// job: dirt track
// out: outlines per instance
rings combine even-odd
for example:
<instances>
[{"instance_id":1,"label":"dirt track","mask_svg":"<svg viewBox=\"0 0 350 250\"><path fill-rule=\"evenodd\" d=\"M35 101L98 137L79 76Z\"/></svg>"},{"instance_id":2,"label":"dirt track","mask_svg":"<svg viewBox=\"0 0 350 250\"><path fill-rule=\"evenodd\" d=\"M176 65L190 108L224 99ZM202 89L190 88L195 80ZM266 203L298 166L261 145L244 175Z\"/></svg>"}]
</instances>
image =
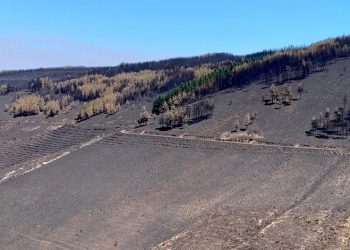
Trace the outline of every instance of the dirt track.
<instances>
[{"instance_id":1,"label":"dirt track","mask_svg":"<svg viewBox=\"0 0 350 250\"><path fill-rule=\"evenodd\" d=\"M251 152L258 151L274 152L293 153L299 153L306 154L311 153L313 154L346 155L350 154L350 148L346 147L334 146L331 147L327 146L301 145L291 145L274 143L249 141L245 142L235 141L222 141L213 137L203 137L187 135L185 136L181 136L161 134L154 134L156 133L149 134L144 131L140 133L126 130L122 130L121 133L126 135L130 138L135 138L134 140L139 143L146 141L149 143L156 143L167 146L194 147L199 147L205 145L204 148L212 147L213 148L225 150L227 149L248 150ZM108 141L112 141L121 136L120 134L115 134L106 140ZM142 136L148 139L143 140Z\"/></svg>"}]
</instances>

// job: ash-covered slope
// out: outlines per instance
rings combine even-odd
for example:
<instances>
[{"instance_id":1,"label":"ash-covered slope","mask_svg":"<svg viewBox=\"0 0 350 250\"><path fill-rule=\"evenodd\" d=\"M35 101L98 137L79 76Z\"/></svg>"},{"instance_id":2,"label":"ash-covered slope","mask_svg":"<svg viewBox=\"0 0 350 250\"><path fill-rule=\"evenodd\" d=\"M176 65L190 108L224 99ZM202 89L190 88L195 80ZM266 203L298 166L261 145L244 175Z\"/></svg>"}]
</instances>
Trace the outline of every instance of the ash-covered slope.
<instances>
[{"instance_id":1,"label":"ash-covered slope","mask_svg":"<svg viewBox=\"0 0 350 250\"><path fill-rule=\"evenodd\" d=\"M65 113L52 120L40 116L13 118L9 121L1 121L0 133L7 141L1 145L0 163L0 241L3 249L149 249L153 247L167 249L349 249L350 225L350 164L349 137L323 139L305 134L311 127L311 118L328 108L332 111L343 104L343 98L348 92L350 81L350 58L330 61L322 70L316 68L307 78L290 80L277 86L281 91L288 83L296 96L289 104L266 104L271 83L263 79L256 79L243 86L230 88L203 96L199 101L213 99L215 108L212 116L199 122L170 129L161 129L157 119L140 128L137 124L138 115L146 109L151 110L153 102L151 97L123 105L120 111L114 115L97 115L80 123L70 124ZM258 134L259 139L229 142L219 140L225 132L234 135L243 132ZM245 114L254 112L258 114L245 131L234 131L236 117L243 123ZM302 98L298 99L297 87L301 82L303 86Z\"/></svg>"},{"instance_id":2,"label":"ash-covered slope","mask_svg":"<svg viewBox=\"0 0 350 250\"><path fill-rule=\"evenodd\" d=\"M212 118L187 126L181 129L174 129L168 133L207 135L218 137L224 132L234 130L235 122L237 118L242 122L247 113L257 112L257 117L248 127L248 131L255 131L261 133L264 141L268 142L293 144L328 145L339 145L348 146L349 142L348 137L343 137L336 139L320 139L313 136L307 136L305 132L311 129L311 121L313 117L326 112L328 107L332 114L337 107L343 107L343 100L344 96L350 97L350 58L345 58L340 60L332 61L323 71L311 73L309 77L299 80L292 80L280 85L276 85L282 93L283 86L289 85L293 89L295 100L289 105L278 104L270 105L265 103L264 98L269 100L270 96L269 88L271 84L263 81L255 81L248 85L242 88L233 88L215 93L205 98L214 100L215 107ZM297 90L299 84L303 85L304 91L300 100ZM349 109L350 103L346 102L346 109Z\"/></svg>"}]
</instances>

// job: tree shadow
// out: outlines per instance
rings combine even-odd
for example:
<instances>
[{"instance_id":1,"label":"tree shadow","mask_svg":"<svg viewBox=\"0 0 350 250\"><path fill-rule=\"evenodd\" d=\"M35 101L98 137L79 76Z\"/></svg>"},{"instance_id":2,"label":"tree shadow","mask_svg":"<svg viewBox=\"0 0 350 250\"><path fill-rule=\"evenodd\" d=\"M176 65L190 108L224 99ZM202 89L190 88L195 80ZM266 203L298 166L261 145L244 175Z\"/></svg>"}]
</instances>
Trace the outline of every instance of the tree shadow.
<instances>
[{"instance_id":1,"label":"tree shadow","mask_svg":"<svg viewBox=\"0 0 350 250\"><path fill-rule=\"evenodd\" d=\"M161 131L168 131L172 129L171 127L159 127L157 128L156 129L156 130Z\"/></svg>"},{"instance_id":2,"label":"tree shadow","mask_svg":"<svg viewBox=\"0 0 350 250\"><path fill-rule=\"evenodd\" d=\"M144 127L148 124L142 124L135 126L135 128L139 128Z\"/></svg>"},{"instance_id":3,"label":"tree shadow","mask_svg":"<svg viewBox=\"0 0 350 250\"><path fill-rule=\"evenodd\" d=\"M200 122L204 120L208 119L212 117L213 116L209 114L207 115L201 116L194 119L189 120L187 123L188 125L192 125Z\"/></svg>"}]
</instances>

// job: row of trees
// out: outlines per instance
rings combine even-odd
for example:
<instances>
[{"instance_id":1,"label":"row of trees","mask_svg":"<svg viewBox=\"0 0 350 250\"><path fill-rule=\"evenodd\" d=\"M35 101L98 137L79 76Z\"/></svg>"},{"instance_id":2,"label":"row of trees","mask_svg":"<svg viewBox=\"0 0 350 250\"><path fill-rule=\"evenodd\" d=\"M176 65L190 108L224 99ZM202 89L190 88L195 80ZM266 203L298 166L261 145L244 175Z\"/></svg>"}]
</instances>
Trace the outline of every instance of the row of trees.
<instances>
[{"instance_id":1,"label":"row of trees","mask_svg":"<svg viewBox=\"0 0 350 250\"><path fill-rule=\"evenodd\" d=\"M85 120L95 115L103 113L110 115L114 114L119 111L120 107L120 105L117 101L117 94L112 93L107 95L95 99L95 100L88 102L84 103L76 117L77 120L80 121Z\"/></svg>"},{"instance_id":2,"label":"row of trees","mask_svg":"<svg viewBox=\"0 0 350 250\"><path fill-rule=\"evenodd\" d=\"M293 100L295 100L295 96L293 90L293 88L288 84L284 85L280 88L274 84L272 84L269 89L269 91L270 99L265 99L265 96L263 100L263 101L268 104L276 104L274 103L280 104L282 103L286 105L290 105ZM299 95L299 100L300 100L304 91L303 83L299 83L297 87L297 92Z\"/></svg>"},{"instance_id":3,"label":"row of trees","mask_svg":"<svg viewBox=\"0 0 350 250\"><path fill-rule=\"evenodd\" d=\"M165 70L144 70L137 72L120 73L110 77L102 75L87 75L80 77L59 82L54 82L47 77L39 78L32 81L30 85L34 98L38 95L44 98L45 105L52 107L51 115L57 115L57 100L59 96L68 95L74 100L85 102L82 106L76 118L82 120L101 113L113 114L119 110L120 104L124 103L128 100L136 100L144 96L148 96L159 91L163 91L174 86L179 82L201 77L211 71L213 66L205 64L194 68L180 68ZM19 112L15 115L32 115L38 112Z\"/></svg>"},{"instance_id":4,"label":"row of trees","mask_svg":"<svg viewBox=\"0 0 350 250\"><path fill-rule=\"evenodd\" d=\"M121 73L112 77L108 77L99 75L89 76L85 76L84 79L77 79L70 80L68 85L70 88L76 90L71 94L75 95L78 100L86 100L92 103L83 106L77 119L86 119L94 115L101 113L113 114L119 110L120 104L130 100L134 100L158 91L168 86L173 85L178 81L195 77L199 77L203 74L207 74L211 69L207 66L203 66L194 69L192 68L183 68L174 70L162 71L156 71L146 70L138 72ZM64 83L59 83L57 87L61 90L67 89L67 81ZM103 107L99 104L102 99ZM91 108L97 106L102 108ZM91 109L96 110L91 113Z\"/></svg>"},{"instance_id":5,"label":"row of trees","mask_svg":"<svg viewBox=\"0 0 350 250\"><path fill-rule=\"evenodd\" d=\"M209 113L212 115L213 105L209 104L202 106L199 104L197 104L193 107L186 107L186 109L182 107L175 107L171 109L167 109L159 118L159 123L162 128L167 128L169 129L174 127L178 127L195 119L200 119L200 118L204 119L204 116L208 118ZM137 122L139 126L143 126L147 124L150 120L156 118L155 114L153 114L144 109L144 111L139 114Z\"/></svg>"},{"instance_id":6,"label":"row of trees","mask_svg":"<svg viewBox=\"0 0 350 250\"><path fill-rule=\"evenodd\" d=\"M42 95L51 94L49 93L53 94L54 89L53 88L54 82L48 77L42 77L34 79L30 82L30 88L33 93L38 93Z\"/></svg>"},{"instance_id":7,"label":"row of trees","mask_svg":"<svg viewBox=\"0 0 350 250\"><path fill-rule=\"evenodd\" d=\"M174 99L177 99L179 103L183 104L187 102L186 98L189 96L196 97L190 101L194 101L199 95L198 91L197 91L200 87L205 85L209 83L214 83L218 79L232 70L236 64L240 64L240 62L236 62L228 65L229 66L222 67L191 81L185 82L175 87L163 95L159 96L155 101L153 105L152 112L158 114L163 112L162 107L165 103L169 106L174 102Z\"/></svg>"},{"instance_id":8,"label":"row of trees","mask_svg":"<svg viewBox=\"0 0 350 250\"><path fill-rule=\"evenodd\" d=\"M184 108L182 107L176 107L169 110L168 110L161 115L159 119L159 124L163 127L171 128L176 127L182 126L185 123L186 119L186 112Z\"/></svg>"},{"instance_id":9,"label":"row of trees","mask_svg":"<svg viewBox=\"0 0 350 250\"><path fill-rule=\"evenodd\" d=\"M322 112L318 115L313 116L311 122L311 129L308 134L317 136L328 137L331 135L348 135L350 126L350 110L346 111L345 105L342 107L337 107L332 113L328 107L325 112ZM346 101L346 96L344 96L344 97Z\"/></svg>"},{"instance_id":10,"label":"row of trees","mask_svg":"<svg viewBox=\"0 0 350 250\"><path fill-rule=\"evenodd\" d=\"M204 100L191 104L193 105L187 105L186 108L186 120L190 123L194 123L211 117L213 113L214 109L214 101L212 100Z\"/></svg>"},{"instance_id":11,"label":"row of trees","mask_svg":"<svg viewBox=\"0 0 350 250\"><path fill-rule=\"evenodd\" d=\"M33 95L26 96L18 98L10 107L10 111L15 117L23 115L23 116L39 114L37 113L42 112L45 110L45 105L44 98L41 96L37 94L33 94Z\"/></svg>"},{"instance_id":12,"label":"row of trees","mask_svg":"<svg viewBox=\"0 0 350 250\"><path fill-rule=\"evenodd\" d=\"M179 82L195 78L207 73L211 71L211 65L205 65L195 68L181 68L169 70L160 70L158 71L146 70L135 72L122 73L109 77L102 75L89 75L57 83L54 87L56 93L68 93L78 100L83 101L90 101L102 96L106 93L118 93L120 97L120 103L123 103L127 99L133 99L171 88Z\"/></svg>"},{"instance_id":13,"label":"row of trees","mask_svg":"<svg viewBox=\"0 0 350 250\"><path fill-rule=\"evenodd\" d=\"M212 116L214 109L214 104L213 100L203 100L192 104L185 107L179 106L172 107L161 114L159 120L159 124L163 127L169 128L181 126L185 123L192 123L200 121L208 118Z\"/></svg>"},{"instance_id":14,"label":"row of trees","mask_svg":"<svg viewBox=\"0 0 350 250\"><path fill-rule=\"evenodd\" d=\"M153 112L158 114L164 102L170 102L172 98L182 92L190 93L194 93L197 98L212 92L231 87L241 87L250 82L264 78L266 82L271 82L282 83L290 79L301 78L307 77L315 67L319 67L322 69L329 61L336 58L345 57L350 55L350 36L344 36L338 38L325 40L311 45L307 47L292 47L276 51L272 51L243 58L239 61L232 62L230 65L220 68L194 81L185 82L164 94L156 99L153 106Z\"/></svg>"},{"instance_id":15,"label":"row of trees","mask_svg":"<svg viewBox=\"0 0 350 250\"><path fill-rule=\"evenodd\" d=\"M243 115L237 116L234 117L233 124L233 128L231 132L235 132L247 130L249 125L251 125L256 118L257 117L257 113L258 112L254 111L250 113L249 112Z\"/></svg>"},{"instance_id":16,"label":"row of trees","mask_svg":"<svg viewBox=\"0 0 350 250\"><path fill-rule=\"evenodd\" d=\"M69 106L73 99L68 95L63 95L56 99L52 99L44 100L46 99L37 93L35 94L19 97L15 97L15 101L12 104L8 106L7 110L15 116L13 117L22 116L26 116L40 114L38 113L42 112L48 116L52 116L57 115L60 111Z\"/></svg>"},{"instance_id":17,"label":"row of trees","mask_svg":"<svg viewBox=\"0 0 350 250\"><path fill-rule=\"evenodd\" d=\"M213 53L199 56L187 57L174 58L163 60L138 63L122 63L116 67L107 67L97 68L90 71L89 70L89 74L96 74L108 76L113 76L120 73L139 72L145 70L159 71L162 70L171 70L183 68L193 68L200 67L203 65L211 65L212 67L216 67L227 62L237 61L241 59L241 56L235 56L231 54L223 53Z\"/></svg>"},{"instance_id":18,"label":"row of trees","mask_svg":"<svg viewBox=\"0 0 350 250\"><path fill-rule=\"evenodd\" d=\"M175 101L179 103L184 104L190 103L198 99L202 94L206 94L213 91L208 91L204 89L205 86L214 84L215 82L220 80L224 76L230 72L235 68L241 65L254 62L274 53L275 52L271 51L264 51L248 55L244 57L238 57L234 60L223 63L222 66L217 68L190 81L184 82L176 86L164 94L159 96L155 101L153 105L152 112L158 114L164 112L162 108L164 104L171 106Z\"/></svg>"}]
</instances>

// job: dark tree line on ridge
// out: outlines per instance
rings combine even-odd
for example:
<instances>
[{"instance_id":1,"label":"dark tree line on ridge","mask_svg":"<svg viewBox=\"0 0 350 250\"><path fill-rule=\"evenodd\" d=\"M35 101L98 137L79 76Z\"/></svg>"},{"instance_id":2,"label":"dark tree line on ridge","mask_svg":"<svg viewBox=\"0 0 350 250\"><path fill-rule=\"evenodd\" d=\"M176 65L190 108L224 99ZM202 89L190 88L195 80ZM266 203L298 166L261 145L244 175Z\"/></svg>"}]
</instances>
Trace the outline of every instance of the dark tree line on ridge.
<instances>
[{"instance_id":1,"label":"dark tree line on ridge","mask_svg":"<svg viewBox=\"0 0 350 250\"><path fill-rule=\"evenodd\" d=\"M144 62L138 63L122 63L118 66L114 67L106 67L93 69L89 71L89 74L99 74L109 76L113 76L120 73L126 72L138 72L144 70L171 70L181 68L192 68L200 66L204 64L219 65L226 62L237 61L241 59L241 56L235 56L231 54L225 53L213 53L199 56L187 57L170 58L165 60Z\"/></svg>"},{"instance_id":2,"label":"dark tree line on ridge","mask_svg":"<svg viewBox=\"0 0 350 250\"><path fill-rule=\"evenodd\" d=\"M318 68L323 69L329 61L338 58L350 56L350 35L318 42L306 47L300 47L296 48L292 47L275 51L269 51L265 53L244 57L238 62L233 62L228 65L215 70L207 75L193 81L185 82L157 98L154 103L152 112L158 114L162 112L162 106L166 103L171 106L174 98L178 98L184 91L187 95L194 94L196 99L213 92L232 87L241 87L255 80L262 80L268 83L274 82L277 83L283 83L290 79L301 79L307 77L314 69ZM185 105L187 101L180 101L181 105Z\"/></svg>"}]
</instances>

